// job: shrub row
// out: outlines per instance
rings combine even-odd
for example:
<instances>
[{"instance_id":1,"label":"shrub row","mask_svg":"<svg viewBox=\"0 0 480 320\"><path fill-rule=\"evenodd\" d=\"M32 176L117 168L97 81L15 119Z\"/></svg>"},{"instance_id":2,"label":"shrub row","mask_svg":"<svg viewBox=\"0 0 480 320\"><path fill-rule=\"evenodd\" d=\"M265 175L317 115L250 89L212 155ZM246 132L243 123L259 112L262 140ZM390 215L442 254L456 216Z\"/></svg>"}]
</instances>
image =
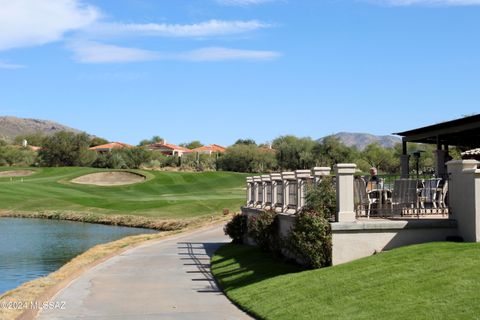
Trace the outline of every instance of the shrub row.
<instances>
[{"instance_id":1,"label":"shrub row","mask_svg":"<svg viewBox=\"0 0 480 320\"><path fill-rule=\"evenodd\" d=\"M324 180L316 186L308 189L306 198L307 204L302 212L296 214L294 224L287 237L281 238L279 231L279 217L274 211L263 211L247 220L246 215L237 215L225 226L224 232L232 238L234 243L243 243L243 239L248 235L262 250L271 252L276 256L286 259L293 258L307 268L319 268L331 265L332 245L332 238L329 220L336 207L335 194L330 180Z\"/></svg>"}]
</instances>

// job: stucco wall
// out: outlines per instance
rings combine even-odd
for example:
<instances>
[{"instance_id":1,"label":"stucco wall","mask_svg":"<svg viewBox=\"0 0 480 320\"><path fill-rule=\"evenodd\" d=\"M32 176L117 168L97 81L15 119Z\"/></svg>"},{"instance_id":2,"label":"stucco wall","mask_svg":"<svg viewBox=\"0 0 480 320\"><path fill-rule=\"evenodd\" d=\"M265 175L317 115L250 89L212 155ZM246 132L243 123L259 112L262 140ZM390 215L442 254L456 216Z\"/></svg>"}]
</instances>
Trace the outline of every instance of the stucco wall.
<instances>
[{"instance_id":1,"label":"stucco wall","mask_svg":"<svg viewBox=\"0 0 480 320\"><path fill-rule=\"evenodd\" d=\"M420 220L378 221L372 221L348 223L332 223L332 239L333 243L332 254L332 263L336 265L372 255L379 252L407 245L436 241L445 241L448 236L458 236L457 225L455 220L434 219L430 220L418 219Z\"/></svg>"}]
</instances>

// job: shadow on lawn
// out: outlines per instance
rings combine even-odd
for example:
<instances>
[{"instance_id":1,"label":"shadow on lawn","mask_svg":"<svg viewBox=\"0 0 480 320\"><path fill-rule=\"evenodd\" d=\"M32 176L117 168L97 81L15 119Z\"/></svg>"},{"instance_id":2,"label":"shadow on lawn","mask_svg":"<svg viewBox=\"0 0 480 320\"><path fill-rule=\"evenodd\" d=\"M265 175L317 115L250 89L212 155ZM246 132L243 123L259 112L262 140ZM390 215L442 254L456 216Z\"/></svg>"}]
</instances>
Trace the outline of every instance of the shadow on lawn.
<instances>
[{"instance_id":1,"label":"shadow on lawn","mask_svg":"<svg viewBox=\"0 0 480 320\"><path fill-rule=\"evenodd\" d=\"M275 258L269 253L263 252L257 247L245 245L231 244L227 244L219 249L216 253L216 257L213 262L213 267L216 279L225 292L235 288L242 287L268 279L282 275L304 271L305 269L296 264L284 262ZM228 278L228 282L222 280Z\"/></svg>"}]
</instances>

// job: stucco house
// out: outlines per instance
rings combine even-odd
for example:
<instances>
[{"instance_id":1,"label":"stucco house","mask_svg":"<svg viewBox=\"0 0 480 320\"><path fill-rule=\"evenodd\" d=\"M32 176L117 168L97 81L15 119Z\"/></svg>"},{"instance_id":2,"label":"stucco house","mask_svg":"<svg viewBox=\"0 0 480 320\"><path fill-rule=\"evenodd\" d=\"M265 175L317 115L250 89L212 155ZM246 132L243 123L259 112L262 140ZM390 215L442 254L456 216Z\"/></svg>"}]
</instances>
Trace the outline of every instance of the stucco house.
<instances>
[{"instance_id":1,"label":"stucco house","mask_svg":"<svg viewBox=\"0 0 480 320\"><path fill-rule=\"evenodd\" d=\"M193 151L187 148L168 143L165 141L157 143L151 144L147 146L148 149L154 151L158 151L165 155L170 156L177 156L181 157L185 154L192 153Z\"/></svg>"},{"instance_id":2,"label":"stucco house","mask_svg":"<svg viewBox=\"0 0 480 320\"><path fill-rule=\"evenodd\" d=\"M88 149L98 152L109 152L114 149L120 149L129 148L133 148L133 146L125 143L119 142L112 142L110 143L91 147Z\"/></svg>"},{"instance_id":3,"label":"stucco house","mask_svg":"<svg viewBox=\"0 0 480 320\"><path fill-rule=\"evenodd\" d=\"M211 144L211 145L199 147L192 150L194 152L201 154L206 154L211 155L215 153L224 153L226 150L226 148L222 146L215 144Z\"/></svg>"}]
</instances>

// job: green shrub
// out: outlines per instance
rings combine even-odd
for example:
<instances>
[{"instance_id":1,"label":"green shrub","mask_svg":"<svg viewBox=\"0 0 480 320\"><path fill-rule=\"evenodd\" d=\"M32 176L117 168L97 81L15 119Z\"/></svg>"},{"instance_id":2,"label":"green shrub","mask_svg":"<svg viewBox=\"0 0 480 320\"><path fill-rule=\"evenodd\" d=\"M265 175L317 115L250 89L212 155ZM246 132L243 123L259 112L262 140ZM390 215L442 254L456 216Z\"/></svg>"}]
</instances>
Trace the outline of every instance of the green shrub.
<instances>
[{"instance_id":1,"label":"green shrub","mask_svg":"<svg viewBox=\"0 0 480 320\"><path fill-rule=\"evenodd\" d=\"M331 177L325 177L316 185L308 188L305 200L306 204L303 210L307 212L316 212L322 215L325 219L330 220L335 216L336 212L336 192L333 186L332 179Z\"/></svg>"},{"instance_id":2,"label":"green shrub","mask_svg":"<svg viewBox=\"0 0 480 320\"><path fill-rule=\"evenodd\" d=\"M303 264L308 268L319 268L331 265L332 241L331 230L329 221L325 219L324 214L315 212L309 212L303 211L296 216L295 222L287 241L287 249Z\"/></svg>"},{"instance_id":3,"label":"green shrub","mask_svg":"<svg viewBox=\"0 0 480 320\"><path fill-rule=\"evenodd\" d=\"M240 214L236 214L232 219L232 220L225 225L224 229L225 235L227 235L232 239L232 243L241 244L243 243L243 239L247 232L247 216Z\"/></svg>"},{"instance_id":4,"label":"green shrub","mask_svg":"<svg viewBox=\"0 0 480 320\"><path fill-rule=\"evenodd\" d=\"M264 251L271 251L275 254L279 254L281 245L278 233L279 226L277 214L272 210L268 211L262 211L258 216L250 218L248 224L248 236L252 238L259 247Z\"/></svg>"}]
</instances>

